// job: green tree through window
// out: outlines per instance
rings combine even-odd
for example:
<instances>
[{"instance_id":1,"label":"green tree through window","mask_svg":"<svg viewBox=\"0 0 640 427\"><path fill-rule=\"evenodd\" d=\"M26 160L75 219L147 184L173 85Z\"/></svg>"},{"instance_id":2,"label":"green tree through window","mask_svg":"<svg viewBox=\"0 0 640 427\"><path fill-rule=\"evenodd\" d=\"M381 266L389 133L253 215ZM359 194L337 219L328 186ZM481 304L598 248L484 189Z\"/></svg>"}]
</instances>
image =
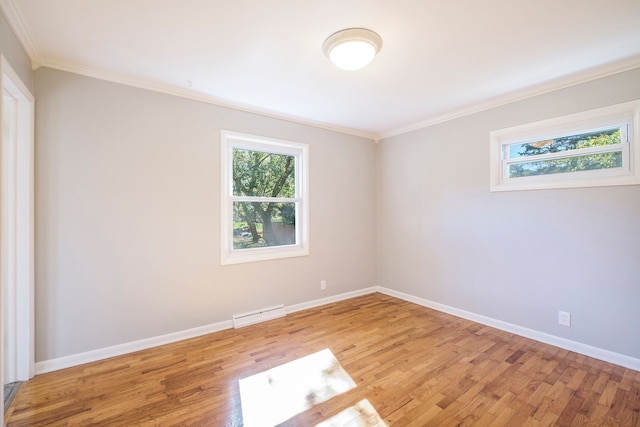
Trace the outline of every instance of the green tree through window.
<instances>
[{"instance_id":1,"label":"green tree through window","mask_svg":"<svg viewBox=\"0 0 640 427\"><path fill-rule=\"evenodd\" d=\"M573 172L613 168L622 166L622 151L612 151L610 152L568 156L558 158L511 164L508 169L510 178ZM524 144L510 146L510 157L532 157L546 154L566 152L570 154L577 153L582 149L619 144L621 141L620 128L574 135Z\"/></svg>"},{"instance_id":2,"label":"green tree through window","mask_svg":"<svg viewBox=\"0 0 640 427\"><path fill-rule=\"evenodd\" d=\"M285 233L276 234L274 230L274 223L285 225L295 226L295 203L282 201L283 197L293 199L295 195L295 156L233 148L233 194L237 196L254 197L262 200L256 201L237 201L233 203L234 233L234 249L251 247L274 246L292 243ZM264 201L263 198L273 198L277 201Z\"/></svg>"}]
</instances>

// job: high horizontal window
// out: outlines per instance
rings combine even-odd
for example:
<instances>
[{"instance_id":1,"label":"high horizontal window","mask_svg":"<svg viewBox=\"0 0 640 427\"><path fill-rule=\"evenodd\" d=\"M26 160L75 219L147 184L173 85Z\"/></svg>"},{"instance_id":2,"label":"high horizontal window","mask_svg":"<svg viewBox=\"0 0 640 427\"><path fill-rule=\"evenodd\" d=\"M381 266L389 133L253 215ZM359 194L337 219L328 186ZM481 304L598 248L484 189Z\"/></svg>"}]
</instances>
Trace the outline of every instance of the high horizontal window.
<instances>
[{"instance_id":1,"label":"high horizontal window","mask_svg":"<svg viewBox=\"0 0 640 427\"><path fill-rule=\"evenodd\" d=\"M308 187L307 182L308 146L304 144L226 131L222 131L221 137L222 155L222 236L221 259L222 264L256 261L304 255L308 255Z\"/></svg>"},{"instance_id":2,"label":"high horizontal window","mask_svg":"<svg viewBox=\"0 0 640 427\"><path fill-rule=\"evenodd\" d=\"M638 129L640 102L636 101L491 132L491 190L496 191L595 186L640 184Z\"/></svg>"}]
</instances>

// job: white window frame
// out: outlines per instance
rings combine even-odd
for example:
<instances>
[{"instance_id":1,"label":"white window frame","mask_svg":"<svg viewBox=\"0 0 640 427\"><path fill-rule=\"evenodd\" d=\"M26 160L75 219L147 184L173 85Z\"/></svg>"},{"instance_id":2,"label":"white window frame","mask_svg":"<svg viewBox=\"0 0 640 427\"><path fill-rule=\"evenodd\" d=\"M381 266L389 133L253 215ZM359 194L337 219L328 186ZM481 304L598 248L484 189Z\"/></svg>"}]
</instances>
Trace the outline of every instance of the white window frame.
<instances>
[{"instance_id":1,"label":"white window frame","mask_svg":"<svg viewBox=\"0 0 640 427\"><path fill-rule=\"evenodd\" d=\"M309 255L309 210L308 167L309 148L308 144L300 143L224 130L221 130L221 171L222 175L221 226L221 261L222 265L304 256ZM233 248L233 201L259 201L296 202L297 207L296 216L296 243L292 245L273 246L260 248L238 249ZM294 198L281 199L277 198L252 198L233 195L233 148L275 153L295 156L295 185L296 189Z\"/></svg>"},{"instance_id":2,"label":"white window frame","mask_svg":"<svg viewBox=\"0 0 640 427\"><path fill-rule=\"evenodd\" d=\"M640 111L640 99L619 104L555 118L497 130L490 132L490 191L505 191L625 185L640 185L640 139L639 135ZM508 159L508 151L510 146L611 128L621 126L623 141L619 144L608 146L588 148L569 152L555 153L512 159ZM538 161L599 153L605 153L611 151L622 151L622 167L615 168L510 178L508 174L509 164Z\"/></svg>"}]
</instances>

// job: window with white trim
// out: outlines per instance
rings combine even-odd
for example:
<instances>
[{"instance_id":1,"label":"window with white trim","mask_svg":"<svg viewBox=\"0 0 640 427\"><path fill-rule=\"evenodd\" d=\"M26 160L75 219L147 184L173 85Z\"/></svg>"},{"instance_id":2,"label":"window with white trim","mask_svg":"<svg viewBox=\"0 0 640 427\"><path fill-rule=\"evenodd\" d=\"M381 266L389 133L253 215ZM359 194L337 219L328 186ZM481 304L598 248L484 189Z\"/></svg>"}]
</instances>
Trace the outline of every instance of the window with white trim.
<instances>
[{"instance_id":1,"label":"window with white trim","mask_svg":"<svg viewBox=\"0 0 640 427\"><path fill-rule=\"evenodd\" d=\"M640 120L640 100L621 104L490 132L491 148L491 191L500 191L640 184L640 144L638 136L638 124Z\"/></svg>"},{"instance_id":2,"label":"window with white trim","mask_svg":"<svg viewBox=\"0 0 640 427\"><path fill-rule=\"evenodd\" d=\"M222 204L221 226L221 264L229 264L308 255L309 251L308 232L308 145L304 144L222 130L221 135Z\"/></svg>"}]
</instances>

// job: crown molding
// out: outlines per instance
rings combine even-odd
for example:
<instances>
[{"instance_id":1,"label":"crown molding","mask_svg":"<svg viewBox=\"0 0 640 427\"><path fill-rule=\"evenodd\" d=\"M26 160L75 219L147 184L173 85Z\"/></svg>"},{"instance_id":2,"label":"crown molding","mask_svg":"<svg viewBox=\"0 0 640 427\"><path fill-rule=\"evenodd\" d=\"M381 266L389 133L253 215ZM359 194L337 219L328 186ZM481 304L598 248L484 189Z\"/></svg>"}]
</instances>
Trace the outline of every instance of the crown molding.
<instances>
[{"instance_id":1,"label":"crown molding","mask_svg":"<svg viewBox=\"0 0 640 427\"><path fill-rule=\"evenodd\" d=\"M521 90L510 93L471 105L406 126L382 133L371 133L359 130L311 120L306 118L233 101L178 86L105 70L56 58L46 57L40 57L39 65L107 81L175 96L273 118L369 139L376 143L389 138L487 110L534 97L640 67L640 54L612 63L582 71Z\"/></svg>"},{"instance_id":2,"label":"crown molding","mask_svg":"<svg viewBox=\"0 0 640 427\"><path fill-rule=\"evenodd\" d=\"M29 57L34 70L43 66L125 85L202 102L232 109L328 130L376 141L376 134L356 129L334 125L251 105L237 102L169 84L105 70L52 57L43 56L38 49L19 7L14 0L0 0L0 8L6 17L10 26Z\"/></svg>"},{"instance_id":3,"label":"crown molding","mask_svg":"<svg viewBox=\"0 0 640 427\"><path fill-rule=\"evenodd\" d=\"M237 102L166 83L146 79L138 77L106 70L51 57L42 57L39 62L40 66L46 67L107 81L156 92L188 99L272 118L310 126L368 139L374 141L376 135L355 129L337 126L326 123L314 121L309 119L243 103Z\"/></svg>"},{"instance_id":4,"label":"crown molding","mask_svg":"<svg viewBox=\"0 0 640 427\"><path fill-rule=\"evenodd\" d=\"M540 84L533 86L461 108L445 114L435 116L423 121L382 133L376 136L376 140L382 140L459 118L487 110L527 99L587 82L634 69L640 67L640 55L636 55L611 63L581 71Z\"/></svg>"},{"instance_id":5,"label":"crown molding","mask_svg":"<svg viewBox=\"0 0 640 427\"><path fill-rule=\"evenodd\" d=\"M30 30L24 18L21 10L14 0L0 0L0 8L7 19L10 26L24 49L31 60L32 68L37 69L40 65L40 61L41 55L35 43Z\"/></svg>"},{"instance_id":6,"label":"crown molding","mask_svg":"<svg viewBox=\"0 0 640 427\"><path fill-rule=\"evenodd\" d=\"M379 133L371 133L356 129L338 126L251 105L237 102L165 83L153 81L142 78L104 70L98 68L49 57L40 57L39 65L86 76L189 99L268 117L351 135L368 139L377 144L382 140L487 110L527 99L640 67L640 54L622 60L581 71L537 85L454 110L448 113L437 115L419 122L393 130Z\"/></svg>"},{"instance_id":7,"label":"crown molding","mask_svg":"<svg viewBox=\"0 0 640 427\"><path fill-rule=\"evenodd\" d=\"M248 104L237 102L166 83L146 79L139 77L109 71L57 58L43 56L38 49L20 9L15 0L0 0L0 8L6 17L12 29L31 60L33 70L43 66L134 87L202 102L232 109L319 128L368 139L376 143L389 138L501 106L566 88L572 86L640 67L640 54L611 63L581 71L540 84L459 108L443 114L435 115L424 120L398 128L381 132L367 132L360 129L339 126Z\"/></svg>"}]
</instances>

